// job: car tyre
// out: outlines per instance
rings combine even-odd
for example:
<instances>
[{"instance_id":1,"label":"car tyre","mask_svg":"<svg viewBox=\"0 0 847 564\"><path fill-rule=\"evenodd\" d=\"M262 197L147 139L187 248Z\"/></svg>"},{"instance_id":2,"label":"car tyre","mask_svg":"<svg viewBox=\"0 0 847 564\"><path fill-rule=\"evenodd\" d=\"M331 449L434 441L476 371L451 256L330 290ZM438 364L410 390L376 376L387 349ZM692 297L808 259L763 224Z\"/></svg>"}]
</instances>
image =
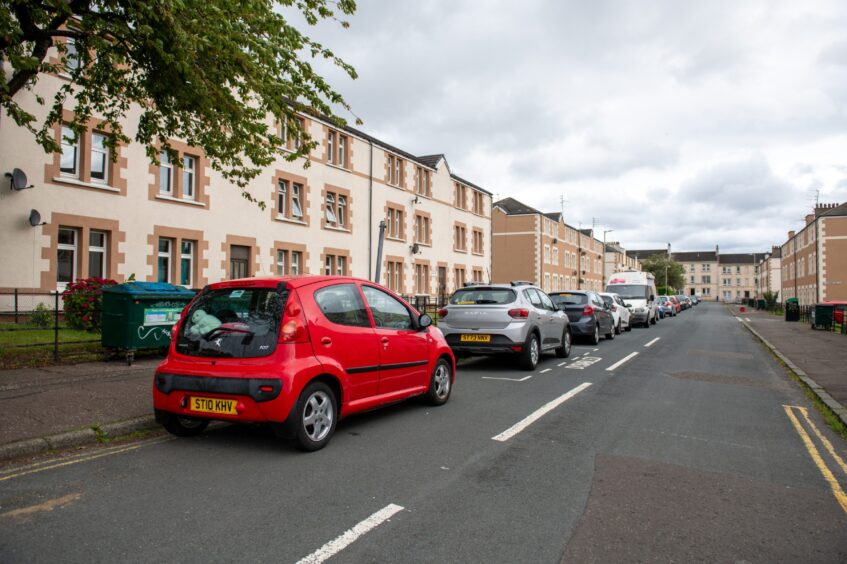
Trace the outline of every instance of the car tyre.
<instances>
[{"instance_id":1,"label":"car tyre","mask_svg":"<svg viewBox=\"0 0 847 564\"><path fill-rule=\"evenodd\" d=\"M656 317L655 315L651 321L651 322L654 326L657 322L657 315Z\"/></svg>"},{"instance_id":2,"label":"car tyre","mask_svg":"<svg viewBox=\"0 0 847 564\"><path fill-rule=\"evenodd\" d=\"M622 333L621 322L619 320L615 328L615 333L616 335L620 335Z\"/></svg>"},{"instance_id":3,"label":"car tyre","mask_svg":"<svg viewBox=\"0 0 847 564\"><path fill-rule=\"evenodd\" d=\"M329 443L336 427L338 410L335 395L328 385L323 382L316 381L308 384L301 394L295 406L294 431L295 442L300 449L306 451L315 451L321 449Z\"/></svg>"},{"instance_id":4,"label":"car tyre","mask_svg":"<svg viewBox=\"0 0 847 564\"><path fill-rule=\"evenodd\" d=\"M437 362L430 379L429 388L426 394L426 399L429 404L437 406L445 404L449 399L452 389L453 378L452 377L452 370L449 362L442 358Z\"/></svg>"},{"instance_id":5,"label":"car tyre","mask_svg":"<svg viewBox=\"0 0 847 564\"><path fill-rule=\"evenodd\" d=\"M599 322L595 321L595 329L593 334L590 338L590 344L594 345L598 345L600 341Z\"/></svg>"},{"instance_id":6,"label":"car tyre","mask_svg":"<svg viewBox=\"0 0 847 564\"><path fill-rule=\"evenodd\" d=\"M210 421L208 420L189 417L183 417L173 414L169 414L162 424L168 432L176 436L183 437L197 436L204 431L208 425Z\"/></svg>"},{"instance_id":7,"label":"car tyre","mask_svg":"<svg viewBox=\"0 0 847 564\"><path fill-rule=\"evenodd\" d=\"M614 326L610 323L610 328L609 332L605 334L605 339L608 340L613 340L615 336L615 330Z\"/></svg>"},{"instance_id":8,"label":"car tyre","mask_svg":"<svg viewBox=\"0 0 847 564\"><path fill-rule=\"evenodd\" d=\"M566 358L570 356L572 345L572 339L570 331L568 328L565 328L563 333L562 340L562 346L555 349L556 356L560 358Z\"/></svg>"},{"instance_id":9,"label":"car tyre","mask_svg":"<svg viewBox=\"0 0 847 564\"><path fill-rule=\"evenodd\" d=\"M526 345L523 350L521 358L521 364L522 368L531 371L536 369L541 354L540 345L537 337L535 333L531 333Z\"/></svg>"},{"instance_id":10,"label":"car tyre","mask_svg":"<svg viewBox=\"0 0 847 564\"><path fill-rule=\"evenodd\" d=\"M625 326L625 331L630 332L632 329L631 319L627 324L626 328Z\"/></svg>"}]
</instances>

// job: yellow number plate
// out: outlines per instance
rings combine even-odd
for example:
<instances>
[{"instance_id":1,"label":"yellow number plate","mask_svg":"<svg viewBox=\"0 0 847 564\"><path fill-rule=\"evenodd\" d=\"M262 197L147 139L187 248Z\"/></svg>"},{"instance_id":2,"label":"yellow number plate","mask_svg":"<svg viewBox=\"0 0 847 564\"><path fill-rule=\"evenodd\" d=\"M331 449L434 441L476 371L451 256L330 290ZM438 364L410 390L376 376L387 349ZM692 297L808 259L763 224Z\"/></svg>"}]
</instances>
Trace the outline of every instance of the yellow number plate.
<instances>
[{"instance_id":1,"label":"yellow number plate","mask_svg":"<svg viewBox=\"0 0 847 564\"><path fill-rule=\"evenodd\" d=\"M479 342L488 343L491 341L491 337L492 336L488 335L464 334L460 336L460 342Z\"/></svg>"},{"instance_id":2,"label":"yellow number plate","mask_svg":"<svg viewBox=\"0 0 847 564\"><path fill-rule=\"evenodd\" d=\"M191 397L190 410L193 411L222 414L237 415L236 406L236 400L231 400L215 398Z\"/></svg>"}]
</instances>

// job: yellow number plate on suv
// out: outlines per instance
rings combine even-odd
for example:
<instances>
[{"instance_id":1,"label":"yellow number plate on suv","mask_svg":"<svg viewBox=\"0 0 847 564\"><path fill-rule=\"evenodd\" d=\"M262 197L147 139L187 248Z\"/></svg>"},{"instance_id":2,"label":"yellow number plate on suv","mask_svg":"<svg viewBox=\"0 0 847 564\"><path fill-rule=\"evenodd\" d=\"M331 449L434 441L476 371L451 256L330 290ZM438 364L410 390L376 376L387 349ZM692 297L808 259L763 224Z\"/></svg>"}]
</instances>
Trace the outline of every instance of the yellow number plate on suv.
<instances>
[{"instance_id":1,"label":"yellow number plate on suv","mask_svg":"<svg viewBox=\"0 0 847 564\"><path fill-rule=\"evenodd\" d=\"M491 341L491 337L492 336L488 335L464 334L460 336L460 342L477 342L488 343Z\"/></svg>"},{"instance_id":2,"label":"yellow number plate on suv","mask_svg":"<svg viewBox=\"0 0 847 564\"><path fill-rule=\"evenodd\" d=\"M199 412L223 414L237 415L236 406L236 400L231 400L215 398L191 397L190 406L190 410Z\"/></svg>"}]
</instances>

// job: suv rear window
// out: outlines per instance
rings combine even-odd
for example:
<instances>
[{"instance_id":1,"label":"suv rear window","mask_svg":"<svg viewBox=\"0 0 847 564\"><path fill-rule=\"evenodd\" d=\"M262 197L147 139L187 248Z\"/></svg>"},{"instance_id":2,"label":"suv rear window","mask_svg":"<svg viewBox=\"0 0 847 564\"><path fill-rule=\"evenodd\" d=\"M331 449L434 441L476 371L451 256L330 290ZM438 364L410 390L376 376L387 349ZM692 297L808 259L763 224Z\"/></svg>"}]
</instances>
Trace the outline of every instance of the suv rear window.
<instances>
[{"instance_id":1,"label":"suv rear window","mask_svg":"<svg viewBox=\"0 0 847 564\"><path fill-rule=\"evenodd\" d=\"M178 353L195 356L234 358L246 358L267 356L273 353L276 347L286 292L282 295L274 288L228 288L203 293L192 303L180 328L176 346Z\"/></svg>"},{"instance_id":2,"label":"suv rear window","mask_svg":"<svg viewBox=\"0 0 847 564\"><path fill-rule=\"evenodd\" d=\"M461 305L508 304L516 301L516 294L513 290L506 288L464 288L456 291L450 299L450 305Z\"/></svg>"},{"instance_id":3,"label":"suv rear window","mask_svg":"<svg viewBox=\"0 0 847 564\"><path fill-rule=\"evenodd\" d=\"M575 294L564 293L562 294L558 294L550 296L557 305L580 305L588 303L588 296L585 294Z\"/></svg>"}]
</instances>

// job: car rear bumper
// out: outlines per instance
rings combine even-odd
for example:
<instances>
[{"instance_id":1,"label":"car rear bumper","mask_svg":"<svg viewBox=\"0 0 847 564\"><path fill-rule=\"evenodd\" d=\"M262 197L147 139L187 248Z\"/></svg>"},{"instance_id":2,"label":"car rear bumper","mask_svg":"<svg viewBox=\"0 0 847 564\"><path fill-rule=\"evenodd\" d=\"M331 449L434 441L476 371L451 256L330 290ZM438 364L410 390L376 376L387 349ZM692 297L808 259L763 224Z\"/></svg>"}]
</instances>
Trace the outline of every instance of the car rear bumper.
<instances>
[{"instance_id":1,"label":"car rear bumper","mask_svg":"<svg viewBox=\"0 0 847 564\"><path fill-rule=\"evenodd\" d=\"M516 341L504 335L489 335L491 341L487 342L465 342L461 341L461 334L455 333L445 336L448 344L454 353L475 354L483 355L487 354L510 353L518 353L522 352L524 343L521 341Z\"/></svg>"},{"instance_id":2,"label":"car rear bumper","mask_svg":"<svg viewBox=\"0 0 847 564\"><path fill-rule=\"evenodd\" d=\"M594 334L596 325L596 321L592 318L578 321L571 321L570 324L571 332L573 336L589 336Z\"/></svg>"}]
</instances>

